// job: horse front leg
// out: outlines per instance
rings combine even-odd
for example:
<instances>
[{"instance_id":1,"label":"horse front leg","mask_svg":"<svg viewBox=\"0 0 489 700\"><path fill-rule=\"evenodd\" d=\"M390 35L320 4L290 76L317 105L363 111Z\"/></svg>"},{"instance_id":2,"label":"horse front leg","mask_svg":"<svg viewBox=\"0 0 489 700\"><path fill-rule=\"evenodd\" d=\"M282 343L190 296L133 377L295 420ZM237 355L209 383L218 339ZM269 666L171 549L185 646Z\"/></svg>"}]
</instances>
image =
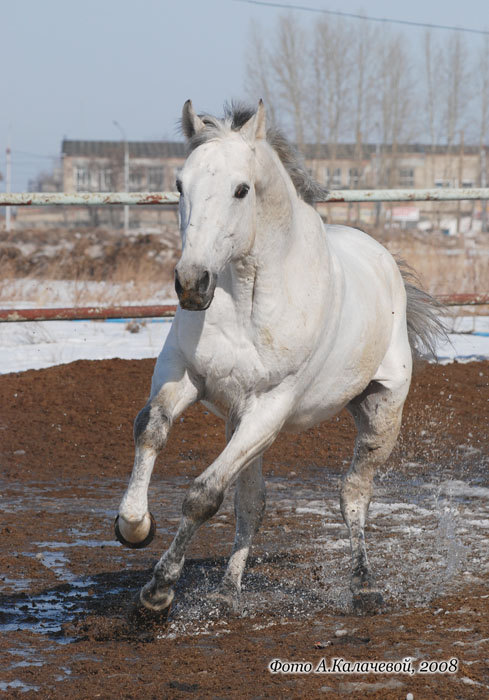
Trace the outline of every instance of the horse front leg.
<instances>
[{"instance_id":1,"label":"horse front leg","mask_svg":"<svg viewBox=\"0 0 489 700\"><path fill-rule=\"evenodd\" d=\"M223 603L227 607L235 612L239 610L241 587L241 581L254 537L262 521L266 504L266 495L265 484L262 473L262 457L261 455L240 473L237 481L234 504L236 521L236 531L233 547L226 571L220 584L210 597L218 603Z\"/></svg>"},{"instance_id":2,"label":"horse front leg","mask_svg":"<svg viewBox=\"0 0 489 700\"><path fill-rule=\"evenodd\" d=\"M167 372L165 376L160 376L158 363L155 371L150 399L137 416L134 423L135 461L128 486L121 502L115 524L115 536L118 541L131 548L141 548L147 546L153 539L156 527L154 519L148 508L148 488L156 457L165 444L173 421L190 405L199 399L198 389L185 371L180 371L177 378Z\"/></svg>"},{"instance_id":3,"label":"horse front leg","mask_svg":"<svg viewBox=\"0 0 489 700\"><path fill-rule=\"evenodd\" d=\"M242 577L249 554L254 536L259 528L264 514L266 503L266 493L265 484L262 473L262 454L241 471L237 480L234 501L234 508L236 524L235 540L227 568L222 580L216 590L210 594L210 599L236 612L239 608ZM226 425L226 437L228 443L231 439L235 428L233 421L229 420Z\"/></svg>"},{"instance_id":4,"label":"horse front leg","mask_svg":"<svg viewBox=\"0 0 489 700\"><path fill-rule=\"evenodd\" d=\"M200 476L195 479L184 500L182 508L182 515L177 533L169 548L155 567L152 579L141 591L140 600L145 607L154 611L162 611L170 605L174 595L173 588L181 573L184 563L187 546L198 528L218 511L227 488L248 467L257 460L268 446L273 442L281 428L285 417L283 407L286 403L267 395L267 398L255 402L240 420L232 437L223 452ZM260 517L251 518L244 515L241 519L241 534L237 538L228 579L234 587L239 583L251 542L252 532ZM257 473L252 470L247 477L243 475L244 483ZM242 517L248 501L244 499L239 501L242 505ZM257 509L261 516L262 509Z\"/></svg>"}]
</instances>

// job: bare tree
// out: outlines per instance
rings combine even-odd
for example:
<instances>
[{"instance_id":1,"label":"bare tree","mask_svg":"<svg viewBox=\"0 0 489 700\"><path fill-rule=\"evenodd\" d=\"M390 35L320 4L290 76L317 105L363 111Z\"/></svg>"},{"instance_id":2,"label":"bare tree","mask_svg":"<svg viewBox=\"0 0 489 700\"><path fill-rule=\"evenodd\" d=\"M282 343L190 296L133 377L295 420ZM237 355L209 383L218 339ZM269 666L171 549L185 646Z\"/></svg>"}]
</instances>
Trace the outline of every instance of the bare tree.
<instances>
[{"instance_id":1,"label":"bare tree","mask_svg":"<svg viewBox=\"0 0 489 700\"><path fill-rule=\"evenodd\" d=\"M376 79L375 48L380 39L380 34L378 29L367 23L357 22L353 32L349 30L349 35L353 45L352 67L351 71L352 89L352 102L351 107L353 111L354 125L354 134L358 150L358 144L372 138L372 134L375 127L374 113L376 93Z\"/></svg>"},{"instance_id":2,"label":"bare tree","mask_svg":"<svg viewBox=\"0 0 489 700\"><path fill-rule=\"evenodd\" d=\"M351 126L351 82L350 78L353 65L353 56L352 45L347 36L345 23L340 20L333 22L324 19L317 22L314 32L314 71L315 83L312 89L320 98L316 97L317 102L316 113L319 105L324 116L321 122L322 134L317 133L322 139L326 138L331 147L331 157L334 162L337 155L337 147L341 137L344 137Z\"/></svg>"},{"instance_id":3,"label":"bare tree","mask_svg":"<svg viewBox=\"0 0 489 700\"><path fill-rule=\"evenodd\" d=\"M425 75L424 100L431 152L430 163L430 179L433 184L435 177L435 157L436 147L440 143L442 128L443 110L443 101L440 97L440 87L442 84L442 58L439 46L434 42L432 34L430 30L425 33L424 40L424 61Z\"/></svg>"},{"instance_id":4,"label":"bare tree","mask_svg":"<svg viewBox=\"0 0 489 700\"><path fill-rule=\"evenodd\" d=\"M487 142L489 138L489 36L486 35L480 48L477 59L477 73L479 85L480 122L479 129L480 176L480 185L484 187L488 185L487 170ZM482 201L481 220L482 231L486 232L488 228L487 201Z\"/></svg>"},{"instance_id":5,"label":"bare tree","mask_svg":"<svg viewBox=\"0 0 489 700\"><path fill-rule=\"evenodd\" d=\"M279 18L276 42L271 58L271 63L277 88L278 102L284 113L288 114L294 129L296 143L302 150L305 142L305 115L307 111L308 94L307 89L308 58L306 32L293 16L289 14Z\"/></svg>"},{"instance_id":6,"label":"bare tree","mask_svg":"<svg viewBox=\"0 0 489 700\"><path fill-rule=\"evenodd\" d=\"M469 85L469 74L467 50L464 37L457 32L451 35L443 50L444 79L442 83L443 92L441 97L445 106L444 117L444 127L446 143L449 150L454 146L457 134L464 128L464 123L468 110L470 96Z\"/></svg>"},{"instance_id":7,"label":"bare tree","mask_svg":"<svg viewBox=\"0 0 489 700\"><path fill-rule=\"evenodd\" d=\"M250 27L248 48L246 58L246 65L245 88L246 92L252 101L255 102L260 98L264 100L267 107L267 112L270 116L272 121L276 122L276 117L275 104L277 100L277 96L274 87L274 77L272 73L270 52L265 45L265 41L259 25L254 20Z\"/></svg>"},{"instance_id":8,"label":"bare tree","mask_svg":"<svg viewBox=\"0 0 489 700\"><path fill-rule=\"evenodd\" d=\"M411 65L405 38L401 35L394 35L384 34L378 44L377 87L377 102L378 116L383 144L390 144L390 154L382 153L381 165L382 171L382 180L389 185L393 185L398 148L401 142L410 140L415 132L414 122L415 108L415 96Z\"/></svg>"},{"instance_id":9,"label":"bare tree","mask_svg":"<svg viewBox=\"0 0 489 700\"><path fill-rule=\"evenodd\" d=\"M480 109L479 130L478 139L480 148L482 148L488 139L489 135L489 36L486 35L478 52L477 58L476 71L478 86L478 93Z\"/></svg>"},{"instance_id":10,"label":"bare tree","mask_svg":"<svg viewBox=\"0 0 489 700\"><path fill-rule=\"evenodd\" d=\"M301 149L304 145L306 128L305 124L306 106L308 98L307 75L309 67L306 32L291 14L279 17L276 32L271 42L267 41L256 24L252 24L247 55L247 73L245 83L248 95L254 100L259 96L266 100L272 120L276 121L278 111L287 118L295 137L296 142Z\"/></svg>"}]
</instances>

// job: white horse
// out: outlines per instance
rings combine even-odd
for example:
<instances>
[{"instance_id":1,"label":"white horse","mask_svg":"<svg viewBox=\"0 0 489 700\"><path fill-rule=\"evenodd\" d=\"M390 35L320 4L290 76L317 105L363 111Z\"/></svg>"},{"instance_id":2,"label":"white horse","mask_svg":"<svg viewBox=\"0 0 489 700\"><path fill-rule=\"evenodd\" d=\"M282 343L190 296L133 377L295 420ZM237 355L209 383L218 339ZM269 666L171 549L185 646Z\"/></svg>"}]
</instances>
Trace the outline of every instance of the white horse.
<instances>
[{"instance_id":1,"label":"white horse","mask_svg":"<svg viewBox=\"0 0 489 700\"><path fill-rule=\"evenodd\" d=\"M140 590L140 603L154 612L168 609L174 596L173 587L181 573L188 544L198 528L218 511L227 488L235 481L236 535L228 566L215 596L236 609L245 564L265 507L265 489L262 473L262 455L282 430L300 431L332 417L346 406L352 414L358 430L353 460L341 487L341 510L350 534L352 562L351 588L355 605L367 610L382 604L382 596L371 575L364 540L364 527L371 496L374 471L388 459L400 430L402 409L411 381L413 348L418 340L429 346L439 327L428 296L408 283L389 251L367 235L349 227L324 225L311 203L325 193L302 166L295 151L277 130L266 128L265 109L261 100L256 111L234 107L222 121L208 115L197 116L189 100L183 107L182 127L190 150L178 181L182 254L175 271L175 284L180 303L167 340L155 365L150 397L134 422L135 460L132 475L116 520L116 536L125 546L143 547L153 539L155 523L148 509L147 491L155 459L165 443L173 421L189 406L199 400L226 420L227 445L217 459L195 479L184 499L179 527L171 545L156 566L151 581Z\"/></svg>"}]
</instances>

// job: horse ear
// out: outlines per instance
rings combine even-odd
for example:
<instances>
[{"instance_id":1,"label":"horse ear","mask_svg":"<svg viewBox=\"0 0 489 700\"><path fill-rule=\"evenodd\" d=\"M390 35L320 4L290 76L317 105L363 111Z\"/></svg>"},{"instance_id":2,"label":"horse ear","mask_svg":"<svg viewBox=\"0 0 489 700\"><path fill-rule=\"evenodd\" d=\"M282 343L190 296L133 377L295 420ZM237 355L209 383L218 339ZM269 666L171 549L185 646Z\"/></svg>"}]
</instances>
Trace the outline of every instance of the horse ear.
<instances>
[{"instance_id":1,"label":"horse ear","mask_svg":"<svg viewBox=\"0 0 489 700\"><path fill-rule=\"evenodd\" d=\"M253 142L257 139L266 139L266 118L265 107L262 99L260 99L256 113L241 127L240 132L248 139Z\"/></svg>"},{"instance_id":2,"label":"horse ear","mask_svg":"<svg viewBox=\"0 0 489 700\"><path fill-rule=\"evenodd\" d=\"M190 99L185 102L182 111L182 118L181 123L183 132L188 141L197 133L205 128L204 122L200 118L195 112L191 101Z\"/></svg>"}]
</instances>

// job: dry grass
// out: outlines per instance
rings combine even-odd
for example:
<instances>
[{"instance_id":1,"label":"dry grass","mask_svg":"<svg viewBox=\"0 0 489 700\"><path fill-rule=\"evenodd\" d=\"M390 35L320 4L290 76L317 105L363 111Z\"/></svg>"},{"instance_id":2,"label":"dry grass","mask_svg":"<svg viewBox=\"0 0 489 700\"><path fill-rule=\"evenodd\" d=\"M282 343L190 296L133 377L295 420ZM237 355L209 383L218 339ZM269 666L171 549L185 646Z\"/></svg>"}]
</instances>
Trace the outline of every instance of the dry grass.
<instances>
[{"instance_id":1,"label":"dry grass","mask_svg":"<svg viewBox=\"0 0 489 700\"><path fill-rule=\"evenodd\" d=\"M403 258L409 265L415 269L425 289L434 295L464 293L489 293L489 241L459 238L460 239L432 238L405 233L402 237L388 238L383 242L391 252Z\"/></svg>"},{"instance_id":2,"label":"dry grass","mask_svg":"<svg viewBox=\"0 0 489 700\"><path fill-rule=\"evenodd\" d=\"M103 304L134 303L153 298L161 299L173 296L173 270L179 255L176 236L163 237L150 235L125 237L119 233L93 230L80 233L62 231L38 232L22 232L15 238L0 240L0 302L22 301L41 306L53 304L71 306L81 306L89 304Z\"/></svg>"},{"instance_id":3,"label":"dry grass","mask_svg":"<svg viewBox=\"0 0 489 700\"><path fill-rule=\"evenodd\" d=\"M0 239L0 302L22 301L38 305L58 304L69 305L136 303L152 298L173 298L173 270L179 256L178 234L176 229L161 236L149 235L124 237L120 232L95 229L76 233L69 231L26 231ZM455 293L489 293L489 236L477 239L408 232L371 231L367 231L383 243L393 253L404 259L417 273L425 289L435 295ZM59 280L70 281L63 285L52 283Z\"/></svg>"}]
</instances>

